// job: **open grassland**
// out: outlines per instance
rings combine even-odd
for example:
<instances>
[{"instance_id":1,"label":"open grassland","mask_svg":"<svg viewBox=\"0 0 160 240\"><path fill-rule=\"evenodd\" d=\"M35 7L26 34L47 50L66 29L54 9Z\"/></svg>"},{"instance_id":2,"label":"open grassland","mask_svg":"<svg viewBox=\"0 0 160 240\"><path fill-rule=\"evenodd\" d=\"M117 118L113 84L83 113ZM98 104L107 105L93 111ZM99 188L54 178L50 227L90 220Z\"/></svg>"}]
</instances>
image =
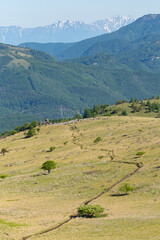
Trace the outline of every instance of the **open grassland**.
<instances>
[{"instance_id":1,"label":"open grassland","mask_svg":"<svg viewBox=\"0 0 160 240\"><path fill-rule=\"evenodd\" d=\"M76 209L86 201L94 197L129 173L135 170L136 166L130 163L143 162L144 166L134 175L124 181L129 183L135 187L135 191L125 196L118 195L118 190L121 184L117 185L110 191L94 201L90 204L99 204L105 208L105 217L89 219L83 218L76 218L59 228L48 233L31 237L30 240L59 240L76 239L89 240L93 239L118 240L131 240L143 239L160 240L160 234L159 230L160 224L160 120L155 118L127 117L103 117L95 119L86 119L73 124L42 126L40 131L36 136L26 139L24 133L17 134L13 136L0 140L0 149L5 148L9 151L4 156L0 154L0 175L9 175L4 180L0 180L0 239L7 240L20 240L24 236L31 235L51 228L66 220L72 215L76 213ZM45 176L41 169L42 163L48 160L54 160L57 164L57 168L51 171L51 174ZM136 153L140 151L146 152L141 158L137 158ZM92 142L99 136L103 139L96 143ZM51 152L48 151L51 146L55 146L57 148Z\"/></svg>"}]
</instances>

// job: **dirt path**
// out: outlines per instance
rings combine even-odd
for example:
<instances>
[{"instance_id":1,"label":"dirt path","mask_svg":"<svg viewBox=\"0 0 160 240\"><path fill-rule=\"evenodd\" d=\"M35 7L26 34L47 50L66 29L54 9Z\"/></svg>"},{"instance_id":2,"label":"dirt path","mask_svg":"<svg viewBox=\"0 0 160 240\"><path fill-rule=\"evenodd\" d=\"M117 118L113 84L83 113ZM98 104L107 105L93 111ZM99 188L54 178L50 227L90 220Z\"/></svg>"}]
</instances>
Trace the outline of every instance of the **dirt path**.
<instances>
[{"instance_id":1,"label":"dirt path","mask_svg":"<svg viewBox=\"0 0 160 240\"><path fill-rule=\"evenodd\" d=\"M117 185L122 182L126 179L131 177L133 175L137 173L142 166L137 164L137 168L133 171L125 176L115 183L109 187L93 198L85 202L84 205L87 205L93 201L99 198L103 195L108 192L112 189ZM41 235L57 229L58 228L59 228L65 224L66 224L72 220L74 218L78 217L77 213L76 215L70 216L68 220L66 220L62 223L52 228L42 231L42 232L31 235L26 236L21 239L24 240L25 240L31 237ZM132 164L136 165L135 163Z\"/></svg>"}]
</instances>

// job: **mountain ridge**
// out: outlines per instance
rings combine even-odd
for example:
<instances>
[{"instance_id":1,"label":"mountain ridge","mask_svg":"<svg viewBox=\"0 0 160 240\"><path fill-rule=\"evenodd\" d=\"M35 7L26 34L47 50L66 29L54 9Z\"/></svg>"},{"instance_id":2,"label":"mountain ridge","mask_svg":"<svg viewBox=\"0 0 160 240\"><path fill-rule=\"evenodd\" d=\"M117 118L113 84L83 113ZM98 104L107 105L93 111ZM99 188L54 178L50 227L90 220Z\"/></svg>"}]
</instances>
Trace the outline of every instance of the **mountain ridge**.
<instances>
[{"instance_id":1,"label":"mountain ridge","mask_svg":"<svg viewBox=\"0 0 160 240\"><path fill-rule=\"evenodd\" d=\"M132 16L126 17L122 17L118 15L104 20L97 20L95 23L87 24L82 21L73 21L69 20L63 21L59 20L52 24L42 27L41 26L33 28L24 28L17 26L4 27L0 27L0 42L13 45L18 45L24 42L37 42L41 43L56 42L74 42L106 33L109 33L118 29L121 27L127 25L135 20Z\"/></svg>"}]
</instances>

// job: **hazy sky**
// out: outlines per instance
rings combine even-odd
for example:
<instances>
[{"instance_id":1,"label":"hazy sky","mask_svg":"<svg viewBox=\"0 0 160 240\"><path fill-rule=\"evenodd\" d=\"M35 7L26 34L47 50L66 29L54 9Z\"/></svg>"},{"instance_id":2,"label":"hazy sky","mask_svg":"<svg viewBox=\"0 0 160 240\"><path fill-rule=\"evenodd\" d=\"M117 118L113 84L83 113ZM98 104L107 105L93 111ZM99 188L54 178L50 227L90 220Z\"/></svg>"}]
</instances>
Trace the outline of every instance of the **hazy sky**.
<instances>
[{"instance_id":1,"label":"hazy sky","mask_svg":"<svg viewBox=\"0 0 160 240\"><path fill-rule=\"evenodd\" d=\"M75 20L81 20L87 23L95 22L98 19L104 19L112 16L118 14L125 16L131 15L136 18L140 17L146 14L153 13L160 13L160 0L0 0L0 26L18 25L24 27L28 27L43 26L48 25L58 20L64 20L68 19Z\"/></svg>"}]
</instances>

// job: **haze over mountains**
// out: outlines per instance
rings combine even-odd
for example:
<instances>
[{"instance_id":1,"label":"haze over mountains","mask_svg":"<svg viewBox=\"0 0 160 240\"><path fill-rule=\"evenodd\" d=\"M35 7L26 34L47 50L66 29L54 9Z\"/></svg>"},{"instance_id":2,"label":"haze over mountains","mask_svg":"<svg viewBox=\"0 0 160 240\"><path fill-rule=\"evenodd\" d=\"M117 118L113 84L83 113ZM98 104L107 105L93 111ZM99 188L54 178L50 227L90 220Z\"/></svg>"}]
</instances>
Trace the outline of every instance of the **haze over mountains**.
<instances>
[{"instance_id":1,"label":"haze over mountains","mask_svg":"<svg viewBox=\"0 0 160 240\"><path fill-rule=\"evenodd\" d=\"M99 20L91 24L87 24L81 21L77 21L75 22L70 20L64 21L58 21L50 25L44 27L28 28L23 28L18 26L0 27L0 42L7 44L16 45L20 44L24 42L37 42L41 43L56 42L74 42L82 40L88 38L100 35L105 33L109 33L118 30L118 29L131 23L135 20L133 17L124 17L117 15L116 16L103 20Z\"/></svg>"},{"instance_id":2,"label":"haze over mountains","mask_svg":"<svg viewBox=\"0 0 160 240\"><path fill-rule=\"evenodd\" d=\"M0 105L0 110L1 114L0 118L1 130L10 129L18 125L22 125L25 121L42 120L46 117L54 119L62 116L62 108L64 117L74 116L78 112L83 113L85 108L91 107L95 104L114 103L118 100L128 100L132 97L140 99L148 98L159 95L160 90L160 15L147 15L113 33L107 34L92 38L72 44L62 44L58 45L53 43L53 49L60 52L59 58L67 60L59 62L49 55L40 51L0 44L0 96L1 100Z\"/></svg>"}]
</instances>

